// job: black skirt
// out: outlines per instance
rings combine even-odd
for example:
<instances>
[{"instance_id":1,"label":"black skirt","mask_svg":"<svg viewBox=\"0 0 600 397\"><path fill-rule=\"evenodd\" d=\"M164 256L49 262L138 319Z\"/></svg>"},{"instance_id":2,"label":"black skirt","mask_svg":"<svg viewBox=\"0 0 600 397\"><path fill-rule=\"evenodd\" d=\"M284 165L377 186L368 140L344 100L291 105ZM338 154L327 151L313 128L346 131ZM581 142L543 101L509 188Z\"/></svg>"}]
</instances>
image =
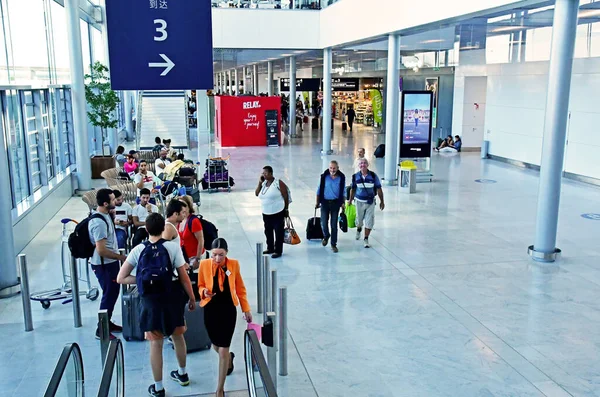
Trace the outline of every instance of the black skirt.
<instances>
[{"instance_id":1,"label":"black skirt","mask_svg":"<svg viewBox=\"0 0 600 397\"><path fill-rule=\"evenodd\" d=\"M219 291L218 276L215 276L214 281L213 293L216 293L207 304L204 309L204 320L207 331L212 344L218 347L230 347L235 329L237 314L237 310L233 302L229 286L228 277L225 277L223 291Z\"/></svg>"}]
</instances>

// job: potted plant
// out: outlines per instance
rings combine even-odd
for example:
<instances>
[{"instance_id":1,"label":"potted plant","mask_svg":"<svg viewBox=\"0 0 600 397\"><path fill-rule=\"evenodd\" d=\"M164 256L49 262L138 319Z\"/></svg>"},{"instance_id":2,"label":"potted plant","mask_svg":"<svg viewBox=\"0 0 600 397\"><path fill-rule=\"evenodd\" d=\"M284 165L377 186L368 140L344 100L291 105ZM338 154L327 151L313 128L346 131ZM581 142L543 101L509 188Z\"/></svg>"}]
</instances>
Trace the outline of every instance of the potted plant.
<instances>
[{"instance_id":1,"label":"potted plant","mask_svg":"<svg viewBox=\"0 0 600 397\"><path fill-rule=\"evenodd\" d=\"M89 121L94 127L99 127L101 131L102 147L102 155L91 157L92 179L100 179L102 171L115 167L115 161L112 155L104 155L105 142L108 129L118 127L118 121L115 116L115 112L120 101L116 93L111 89L108 75L109 69L100 62L96 62L91 68L90 74L85 75L86 84L85 87L85 94L88 107L87 113Z\"/></svg>"}]
</instances>

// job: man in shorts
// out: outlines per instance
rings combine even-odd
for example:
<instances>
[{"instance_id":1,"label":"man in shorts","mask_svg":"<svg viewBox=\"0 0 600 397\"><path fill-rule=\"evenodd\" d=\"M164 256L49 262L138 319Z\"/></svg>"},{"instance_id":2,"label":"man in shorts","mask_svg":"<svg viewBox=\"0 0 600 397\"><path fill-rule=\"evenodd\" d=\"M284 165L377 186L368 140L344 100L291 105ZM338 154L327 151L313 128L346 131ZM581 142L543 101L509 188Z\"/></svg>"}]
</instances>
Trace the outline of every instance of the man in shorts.
<instances>
[{"instance_id":1,"label":"man in shorts","mask_svg":"<svg viewBox=\"0 0 600 397\"><path fill-rule=\"evenodd\" d=\"M151 213L146 220L146 228L149 234L149 242L134 247L122 267L117 277L117 282L121 284L138 284L138 288L141 292L141 302L140 325L145 334L145 338L150 341L150 359L154 382L148 389L149 396L158 397L165 397L165 391L162 380L163 360L163 342L165 337L171 336L174 346L179 368L170 372L170 377L181 385L186 387L190 383L186 368L186 354L187 348L183 334L186 330L185 319L185 300L189 298L188 307L190 311L195 310L196 304L192 287L187 271L188 266L185 262L180 246L172 241L165 241L161 237L165 227L165 220L160 214ZM171 265L171 287L164 292L159 291L152 291L152 284L143 284L143 289L140 289L141 280L136 280L136 276L131 275L134 268L138 267L137 276L141 277L142 269L148 266L150 260L154 261L157 255L165 255L164 247ZM144 250L153 250L150 254Z\"/></svg>"},{"instance_id":2,"label":"man in shorts","mask_svg":"<svg viewBox=\"0 0 600 397\"><path fill-rule=\"evenodd\" d=\"M364 241L364 248L370 248L369 239L370 233L374 226L374 217L376 202L375 197L378 196L380 201L379 207L383 211L385 207L383 193L381 183L379 177L373 172L368 169L368 159L364 158L359 160L359 167L360 171L353 175L349 201L351 205L356 198L357 226L356 240L360 239L363 226L365 227Z\"/></svg>"}]
</instances>

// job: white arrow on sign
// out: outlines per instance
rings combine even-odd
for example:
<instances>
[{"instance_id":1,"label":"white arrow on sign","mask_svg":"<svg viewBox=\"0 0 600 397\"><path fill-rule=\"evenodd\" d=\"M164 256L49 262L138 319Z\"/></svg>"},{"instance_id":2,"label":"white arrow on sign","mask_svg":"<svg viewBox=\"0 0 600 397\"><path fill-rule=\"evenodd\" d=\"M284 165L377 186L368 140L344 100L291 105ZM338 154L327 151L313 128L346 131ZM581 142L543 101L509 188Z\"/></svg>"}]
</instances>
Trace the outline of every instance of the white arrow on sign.
<instances>
[{"instance_id":1,"label":"white arrow on sign","mask_svg":"<svg viewBox=\"0 0 600 397\"><path fill-rule=\"evenodd\" d=\"M149 67L158 67L165 68L163 72L162 71L161 76L165 76L174 68L175 64L164 54L159 54L161 58L166 62L162 63L148 63Z\"/></svg>"}]
</instances>

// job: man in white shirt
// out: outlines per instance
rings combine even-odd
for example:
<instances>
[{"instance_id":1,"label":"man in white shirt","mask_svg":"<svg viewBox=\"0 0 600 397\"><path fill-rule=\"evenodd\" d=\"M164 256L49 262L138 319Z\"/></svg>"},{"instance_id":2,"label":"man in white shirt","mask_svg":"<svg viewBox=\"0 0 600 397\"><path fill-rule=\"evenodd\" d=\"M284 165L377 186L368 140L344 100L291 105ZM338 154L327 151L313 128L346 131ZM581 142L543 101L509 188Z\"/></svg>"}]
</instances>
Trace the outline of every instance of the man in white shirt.
<instances>
[{"instance_id":1,"label":"man in white shirt","mask_svg":"<svg viewBox=\"0 0 600 397\"><path fill-rule=\"evenodd\" d=\"M355 173L360 171L360 169L359 165L361 160L364 159L365 159L365 149L363 148L359 148L358 151L358 157L355 159L353 168Z\"/></svg>"},{"instance_id":2,"label":"man in white shirt","mask_svg":"<svg viewBox=\"0 0 600 397\"><path fill-rule=\"evenodd\" d=\"M150 202L155 205L156 203L154 196L154 187L162 182L152 171L148 170L148 163L144 160L140 160L139 173L135 175L134 180L138 190L138 199L141 198L141 189L148 189L150 192Z\"/></svg>"},{"instance_id":3,"label":"man in white shirt","mask_svg":"<svg viewBox=\"0 0 600 397\"><path fill-rule=\"evenodd\" d=\"M140 191L140 204L133 208L132 213L133 223L136 228L133 238L132 246L136 246L149 237L145 227L145 221L149 214L154 213L158 213L158 207L155 205L150 203L150 191L143 187Z\"/></svg>"},{"instance_id":4,"label":"man in white shirt","mask_svg":"<svg viewBox=\"0 0 600 397\"><path fill-rule=\"evenodd\" d=\"M162 148L160 152L160 156L159 158L155 160L155 169L157 174L159 175L164 171L165 167L171 163L170 159L167 158L168 151L166 148Z\"/></svg>"},{"instance_id":5,"label":"man in white shirt","mask_svg":"<svg viewBox=\"0 0 600 397\"><path fill-rule=\"evenodd\" d=\"M186 367L186 346L184 335L186 331L185 316L185 306L182 298L186 295L189 300L187 306L188 310L193 311L196 307L195 298L192 285L187 273L187 267L180 247L177 243L162 241L161 236L165 226L165 219L159 214L154 213L148 217L149 241L145 244L139 245L134 248L125 261L116 278L117 282L121 284L137 284L141 300L141 306L139 326L145 333L145 337L150 343L150 360L154 381L148 389L148 396L165 396L162 371L163 367L163 346L165 337L170 336L173 342L178 365L178 369L171 371L170 378L183 386L187 386L190 382ZM149 272L152 266L156 267L157 263L168 270L159 273ZM130 274L137 267L135 276ZM152 277L147 276L152 273Z\"/></svg>"},{"instance_id":6,"label":"man in white shirt","mask_svg":"<svg viewBox=\"0 0 600 397\"><path fill-rule=\"evenodd\" d=\"M132 215L132 208L129 204L124 202L123 194L118 190L113 190L115 198L115 217L114 221L115 225L115 231L117 236L118 248L122 249L126 248L126 244L128 235L128 226L133 222Z\"/></svg>"}]
</instances>

